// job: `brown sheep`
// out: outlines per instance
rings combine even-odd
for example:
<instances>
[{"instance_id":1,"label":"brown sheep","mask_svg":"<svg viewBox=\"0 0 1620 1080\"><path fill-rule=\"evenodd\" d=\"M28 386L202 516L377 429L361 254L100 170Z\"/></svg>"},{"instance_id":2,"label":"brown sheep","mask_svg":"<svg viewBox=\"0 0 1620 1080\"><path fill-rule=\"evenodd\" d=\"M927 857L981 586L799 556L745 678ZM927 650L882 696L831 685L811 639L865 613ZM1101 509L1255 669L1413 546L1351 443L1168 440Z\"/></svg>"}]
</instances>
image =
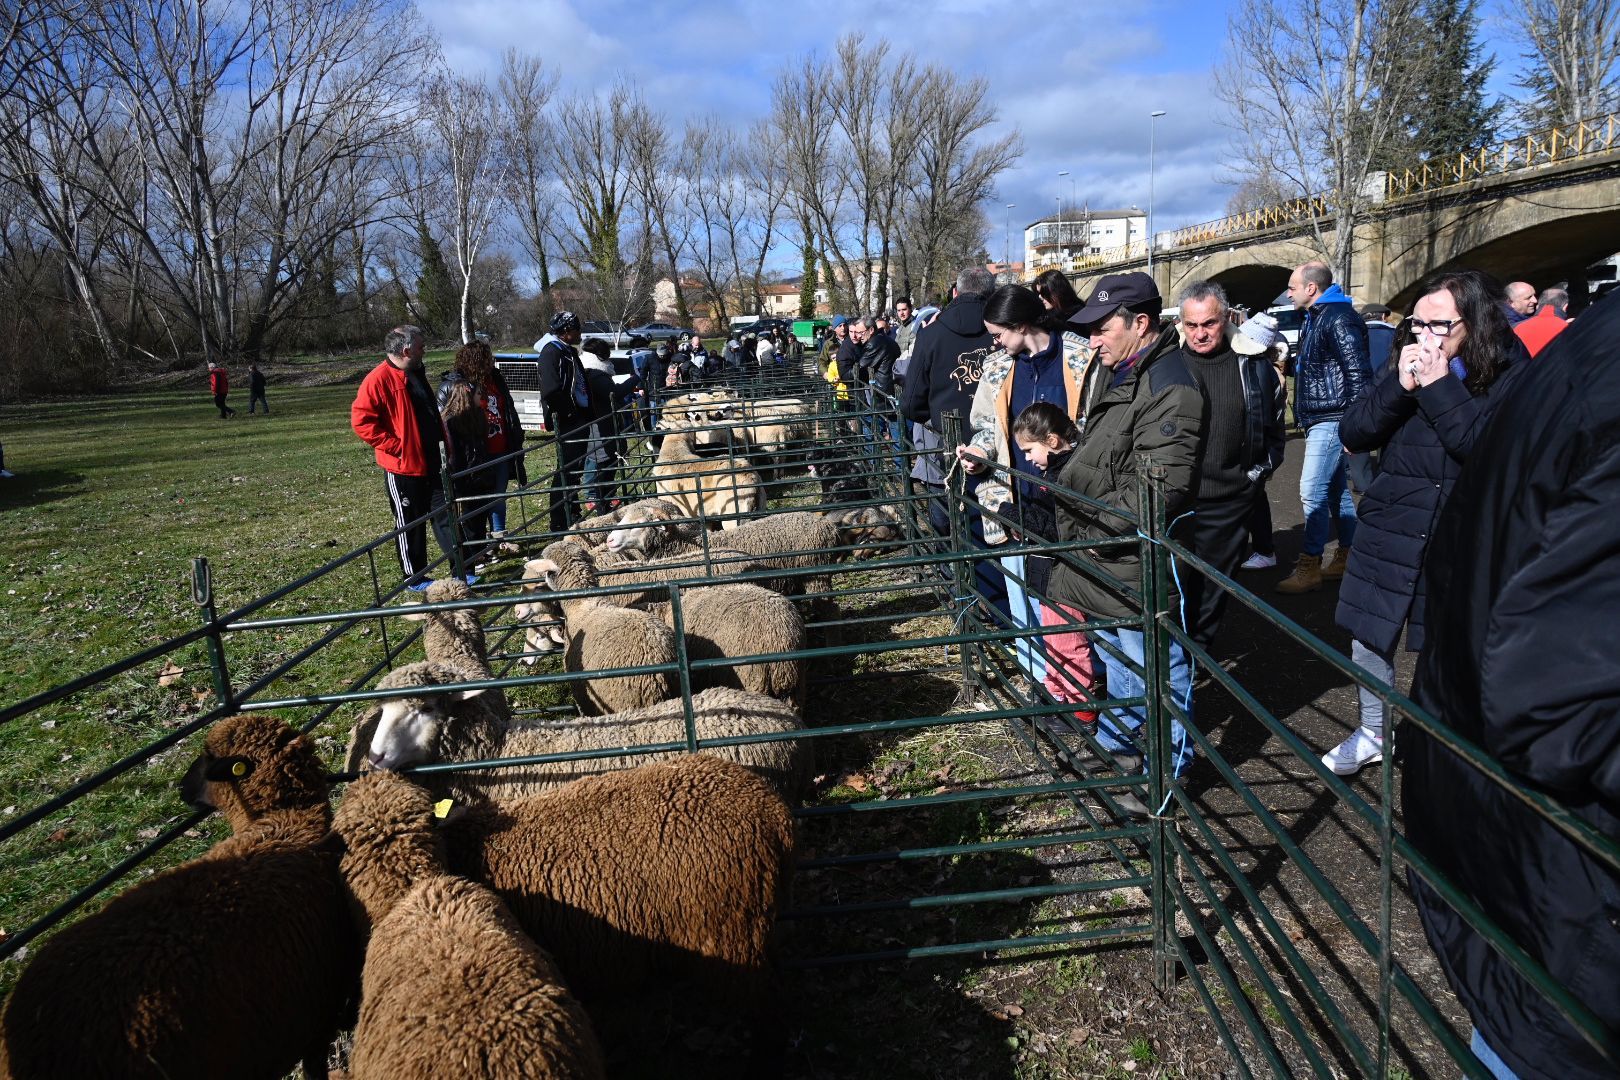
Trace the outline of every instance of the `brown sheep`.
<instances>
[{"instance_id":1,"label":"brown sheep","mask_svg":"<svg viewBox=\"0 0 1620 1080\"><path fill-rule=\"evenodd\" d=\"M370 774L350 785L334 819L334 831L343 839L342 875L370 933L363 972L361 1004L350 1060L350 1080L437 1080L442 1077L541 1078L548 1080L592 1080L603 1076L602 1054L584 1010L569 992L550 957L533 943L499 899L484 886L446 872L431 794L404 778L387 772Z\"/></svg>"},{"instance_id":2,"label":"brown sheep","mask_svg":"<svg viewBox=\"0 0 1620 1080\"><path fill-rule=\"evenodd\" d=\"M692 976L717 1007L735 1010L759 1009L767 999L773 926L785 892L794 844L793 816L777 794L754 774L731 762L697 754L579 781L539 796L495 804L477 803L445 829L451 870L484 882L499 894L525 929L551 949L564 973L600 1026L599 1010L622 995Z\"/></svg>"},{"instance_id":3,"label":"brown sheep","mask_svg":"<svg viewBox=\"0 0 1620 1080\"><path fill-rule=\"evenodd\" d=\"M219 809L234 832L200 857L143 881L42 944L0 1013L0 1076L25 1080L38 1077L235 1078L279 1080L301 1061L307 1077L325 1077L328 1047L347 1014L360 971L359 944L340 881L324 772L309 739L266 713L222 719L205 737L205 752L188 772L181 790L194 805Z\"/></svg>"}]
</instances>

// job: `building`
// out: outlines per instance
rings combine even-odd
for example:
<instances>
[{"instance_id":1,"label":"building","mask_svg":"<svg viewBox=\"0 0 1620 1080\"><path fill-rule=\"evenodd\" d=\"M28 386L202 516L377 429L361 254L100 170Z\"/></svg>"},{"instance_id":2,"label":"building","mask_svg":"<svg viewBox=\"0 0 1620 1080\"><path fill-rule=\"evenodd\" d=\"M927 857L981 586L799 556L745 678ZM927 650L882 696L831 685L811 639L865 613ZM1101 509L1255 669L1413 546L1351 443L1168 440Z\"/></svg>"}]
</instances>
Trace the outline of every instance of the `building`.
<instances>
[{"instance_id":1,"label":"building","mask_svg":"<svg viewBox=\"0 0 1620 1080\"><path fill-rule=\"evenodd\" d=\"M1065 209L1027 225L1024 230L1024 262L1032 275L1054 266L1066 270L1071 259L1145 241L1147 234L1147 217L1145 211L1132 207L1119 210Z\"/></svg>"},{"instance_id":2,"label":"building","mask_svg":"<svg viewBox=\"0 0 1620 1080\"><path fill-rule=\"evenodd\" d=\"M789 282L769 284L762 287L764 309L761 315L766 318L796 318L799 310L800 284Z\"/></svg>"}]
</instances>

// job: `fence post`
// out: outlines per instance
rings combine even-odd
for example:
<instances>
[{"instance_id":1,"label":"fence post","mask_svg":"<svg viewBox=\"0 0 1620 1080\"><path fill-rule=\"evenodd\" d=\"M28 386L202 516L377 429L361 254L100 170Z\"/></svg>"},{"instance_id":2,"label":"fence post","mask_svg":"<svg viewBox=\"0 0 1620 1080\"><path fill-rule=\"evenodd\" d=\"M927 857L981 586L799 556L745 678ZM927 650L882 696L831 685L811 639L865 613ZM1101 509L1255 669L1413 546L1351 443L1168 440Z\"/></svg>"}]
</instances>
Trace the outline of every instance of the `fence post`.
<instances>
[{"instance_id":1,"label":"fence post","mask_svg":"<svg viewBox=\"0 0 1620 1080\"><path fill-rule=\"evenodd\" d=\"M946 478L946 507L949 530L948 551L953 555L960 555L972 548L970 528L962 501L965 488L965 472L955 460L955 448L963 443L964 416L959 410L942 414L943 440L942 453L950 465ZM973 603L975 569L969 561L957 557L951 563L952 599L967 605L958 616L957 626L952 632L959 632L966 622L972 621L968 614ZM965 643L958 647L962 681L958 702L971 701L977 694L977 671L969 656L978 646Z\"/></svg>"},{"instance_id":2,"label":"fence post","mask_svg":"<svg viewBox=\"0 0 1620 1080\"><path fill-rule=\"evenodd\" d=\"M1163 702L1171 695L1169 652L1172 641L1160 621L1169 608L1168 584L1169 574L1168 557L1161 542L1167 531L1163 485L1168 469L1144 455L1138 458L1138 515L1142 534L1141 547L1147 754L1147 803L1152 814L1149 822L1150 894L1153 928L1154 984L1161 994L1172 990L1175 978L1175 905L1172 891L1177 881L1173 849L1166 838L1171 816L1166 803L1174 768L1170 716Z\"/></svg>"},{"instance_id":3,"label":"fence post","mask_svg":"<svg viewBox=\"0 0 1620 1080\"><path fill-rule=\"evenodd\" d=\"M466 578L466 573L459 507L456 501L447 448L443 442L439 443L441 466L440 477L445 506L445 512L448 516L448 530L453 540L449 554L452 573L459 578Z\"/></svg>"},{"instance_id":4,"label":"fence post","mask_svg":"<svg viewBox=\"0 0 1620 1080\"><path fill-rule=\"evenodd\" d=\"M222 633L219 628L212 590L210 564L205 556L192 559L192 591L194 600L202 609L207 636L210 663L216 696L222 709L232 713L237 712L237 704L231 684Z\"/></svg>"}]
</instances>

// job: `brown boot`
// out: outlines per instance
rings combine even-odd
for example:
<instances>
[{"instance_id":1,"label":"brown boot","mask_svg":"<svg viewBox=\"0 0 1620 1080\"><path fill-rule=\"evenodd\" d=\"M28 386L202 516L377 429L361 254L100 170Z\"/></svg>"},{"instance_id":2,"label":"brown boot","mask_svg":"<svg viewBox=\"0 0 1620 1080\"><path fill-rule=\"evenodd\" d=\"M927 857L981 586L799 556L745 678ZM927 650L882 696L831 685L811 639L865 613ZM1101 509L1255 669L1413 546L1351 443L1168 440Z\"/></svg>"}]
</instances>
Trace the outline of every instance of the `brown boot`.
<instances>
[{"instance_id":1,"label":"brown boot","mask_svg":"<svg viewBox=\"0 0 1620 1080\"><path fill-rule=\"evenodd\" d=\"M1343 578L1346 571L1350 549L1348 545L1340 544L1336 549L1332 559L1326 564L1322 566L1320 573L1321 578L1326 581L1337 581Z\"/></svg>"},{"instance_id":2,"label":"brown boot","mask_svg":"<svg viewBox=\"0 0 1620 1080\"><path fill-rule=\"evenodd\" d=\"M1321 559L1317 556L1301 554L1298 558L1294 571L1289 577L1279 582L1275 587L1276 592L1291 595L1314 591L1321 587L1324 575Z\"/></svg>"}]
</instances>

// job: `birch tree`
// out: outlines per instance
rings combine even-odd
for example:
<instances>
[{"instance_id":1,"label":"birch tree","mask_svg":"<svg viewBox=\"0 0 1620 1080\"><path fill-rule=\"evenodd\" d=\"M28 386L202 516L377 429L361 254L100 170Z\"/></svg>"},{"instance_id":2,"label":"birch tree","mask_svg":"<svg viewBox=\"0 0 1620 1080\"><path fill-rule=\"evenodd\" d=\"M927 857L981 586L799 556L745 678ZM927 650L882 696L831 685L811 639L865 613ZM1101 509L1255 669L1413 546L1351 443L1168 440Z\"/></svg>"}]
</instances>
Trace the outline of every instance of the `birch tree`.
<instances>
[{"instance_id":1,"label":"birch tree","mask_svg":"<svg viewBox=\"0 0 1620 1080\"><path fill-rule=\"evenodd\" d=\"M449 199L445 212L455 261L461 277L459 320L461 339L464 344L473 341L473 324L469 308L477 258L494 224L506 180L504 163L498 151L498 119L494 95L482 81L446 74L434 80L424 94L423 105L442 163Z\"/></svg>"}]
</instances>

